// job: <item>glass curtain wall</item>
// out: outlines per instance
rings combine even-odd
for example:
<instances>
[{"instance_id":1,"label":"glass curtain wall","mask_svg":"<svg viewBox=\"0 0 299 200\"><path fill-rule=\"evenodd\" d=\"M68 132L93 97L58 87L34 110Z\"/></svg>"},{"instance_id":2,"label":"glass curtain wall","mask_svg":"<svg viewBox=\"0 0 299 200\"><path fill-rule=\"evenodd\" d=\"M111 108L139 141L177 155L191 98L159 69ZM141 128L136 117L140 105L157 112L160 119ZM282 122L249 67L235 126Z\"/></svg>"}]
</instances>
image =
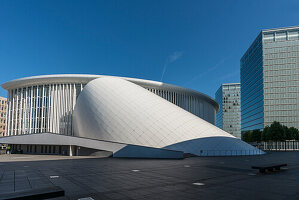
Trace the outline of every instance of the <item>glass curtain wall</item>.
<instances>
[{"instance_id":1,"label":"glass curtain wall","mask_svg":"<svg viewBox=\"0 0 299 200\"><path fill-rule=\"evenodd\" d=\"M299 28L294 29L274 31L270 31L263 33L263 38L264 80L265 127L271 125L273 121L278 121L286 126L299 128Z\"/></svg>"},{"instance_id":2,"label":"glass curtain wall","mask_svg":"<svg viewBox=\"0 0 299 200\"><path fill-rule=\"evenodd\" d=\"M263 62L262 39L262 35L260 34L244 55L241 60L241 95L242 99L241 104L241 122L242 132L244 131L258 129L264 129L264 111L263 76Z\"/></svg>"}]
</instances>

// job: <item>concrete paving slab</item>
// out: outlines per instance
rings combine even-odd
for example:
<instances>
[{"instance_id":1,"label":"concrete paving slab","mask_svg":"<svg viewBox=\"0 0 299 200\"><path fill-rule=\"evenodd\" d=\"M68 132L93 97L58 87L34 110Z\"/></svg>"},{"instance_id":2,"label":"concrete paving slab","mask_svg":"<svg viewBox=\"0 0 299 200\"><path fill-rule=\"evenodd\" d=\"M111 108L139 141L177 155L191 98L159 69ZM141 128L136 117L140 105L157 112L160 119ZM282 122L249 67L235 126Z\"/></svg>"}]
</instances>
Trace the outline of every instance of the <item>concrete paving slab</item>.
<instances>
[{"instance_id":1,"label":"concrete paving slab","mask_svg":"<svg viewBox=\"0 0 299 200\"><path fill-rule=\"evenodd\" d=\"M298 199L299 194L298 190L299 170L299 152L274 152L260 156L218 157L193 157L182 160L136 159L100 158L90 157L77 157L77 158L61 156L33 155L0 155L0 193L9 191L12 192L27 190L39 189L54 186L59 186L65 190L65 197L55 199L76 199L90 197L94 199L215 199ZM283 162L288 164L288 169L273 173L262 175L251 169L251 165L266 163Z\"/></svg>"}]
</instances>

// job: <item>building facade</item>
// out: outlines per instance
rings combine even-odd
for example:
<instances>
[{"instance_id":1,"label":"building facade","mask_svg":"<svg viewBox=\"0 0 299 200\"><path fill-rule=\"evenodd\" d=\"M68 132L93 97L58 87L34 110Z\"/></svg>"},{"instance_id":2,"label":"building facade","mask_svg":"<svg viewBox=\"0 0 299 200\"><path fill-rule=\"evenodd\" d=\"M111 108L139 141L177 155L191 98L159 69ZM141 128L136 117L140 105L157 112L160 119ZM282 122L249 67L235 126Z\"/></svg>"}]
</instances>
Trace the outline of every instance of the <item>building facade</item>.
<instances>
[{"instance_id":1,"label":"building facade","mask_svg":"<svg viewBox=\"0 0 299 200\"><path fill-rule=\"evenodd\" d=\"M241 59L241 94L242 98L241 105L241 126L243 131L258 129L262 129L266 126L269 126L273 121L277 121L289 127L294 127L299 128L299 27L289 27L287 28L282 28L263 30L261 32L246 52Z\"/></svg>"},{"instance_id":2,"label":"building facade","mask_svg":"<svg viewBox=\"0 0 299 200\"><path fill-rule=\"evenodd\" d=\"M94 79L106 76L88 75L56 75L54 76L41 76L33 78L29 78L21 79L3 84L3 87L8 90L8 97L9 101L7 118L8 120L6 136L46 132L63 134L64 135L73 135L72 115L78 96L88 82ZM136 83L155 94L167 100L201 118L215 125L216 115L218 108L218 104L211 98L201 93L176 86L153 81L147 81L139 79L134 79L126 78L129 80Z\"/></svg>"},{"instance_id":3,"label":"building facade","mask_svg":"<svg viewBox=\"0 0 299 200\"><path fill-rule=\"evenodd\" d=\"M217 112L219 107L216 101L202 93L177 86L154 81L119 77L114 77L99 75L49 75L18 79L3 84L2 87L8 91L8 108L6 137L0 139L0 143L13 144L13 148L31 153L54 153L67 151L71 154L82 155L82 151L88 149L111 152L114 157L181 157L185 152L200 156L241 155L261 154L262 152L214 126ZM67 145L71 148L66 149Z\"/></svg>"},{"instance_id":4,"label":"building facade","mask_svg":"<svg viewBox=\"0 0 299 200\"><path fill-rule=\"evenodd\" d=\"M236 137L241 138L241 97L240 90L241 88L240 83L231 83L227 84L222 84L217 91L215 95L216 100L219 105L219 111L216 116L216 126L233 135Z\"/></svg>"},{"instance_id":5,"label":"building facade","mask_svg":"<svg viewBox=\"0 0 299 200\"><path fill-rule=\"evenodd\" d=\"M0 137L3 137L5 135L6 127L6 119L7 103L7 99L3 97L0 97Z\"/></svg>"}]
</instances>

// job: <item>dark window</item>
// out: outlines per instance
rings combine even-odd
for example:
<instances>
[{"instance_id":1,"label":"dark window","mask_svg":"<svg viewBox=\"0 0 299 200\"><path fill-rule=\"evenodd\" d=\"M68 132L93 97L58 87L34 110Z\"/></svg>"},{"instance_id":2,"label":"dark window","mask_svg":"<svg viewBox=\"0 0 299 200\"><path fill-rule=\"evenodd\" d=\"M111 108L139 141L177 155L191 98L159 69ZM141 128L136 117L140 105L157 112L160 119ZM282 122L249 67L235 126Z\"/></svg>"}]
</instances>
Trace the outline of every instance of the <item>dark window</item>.
<instances>
[{"instance_id":1,"label":"dark window","mask_svg":"<svg viewBox=\"0 0 299 200\"><path fill-rule=\"evenodd\" d=\"M43 144L41 147L41 153L43 153Z\"/></svg>"}]
</instances>

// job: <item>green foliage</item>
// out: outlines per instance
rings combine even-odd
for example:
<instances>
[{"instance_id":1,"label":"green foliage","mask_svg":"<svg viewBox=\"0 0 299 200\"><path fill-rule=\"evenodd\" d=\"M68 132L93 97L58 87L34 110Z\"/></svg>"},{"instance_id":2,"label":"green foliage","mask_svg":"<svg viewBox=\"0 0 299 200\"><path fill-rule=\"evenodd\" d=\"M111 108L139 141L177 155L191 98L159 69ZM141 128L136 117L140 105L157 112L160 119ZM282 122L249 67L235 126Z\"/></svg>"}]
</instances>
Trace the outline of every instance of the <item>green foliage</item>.
<instances>
[{"instance_id":1,"label":"green foliage","mask_svg":"<svg viewBox=\"0 0 299 200\"><path fill-rule=\"evenodd\" d=\"M293 127L290 127L289 129L289 133L292 139L297 140L299 140L299 130Z\"/></svg>"},{"instance_id":2,"label":"green foliage","mask_svg":"<svg viewBox=\"0 0 299 200\"><path fill-rule=\"evenodd\" d=\"M268 133L269 138L267 139L274 141L283 141L284 139L284 127L278 122L274 121L270 126L268 132Z\"/></svg>"},{"instance_id":3,"label":"green foliage","mask_svg":"<svg viewBox=\"0 0 299 200\"><path fill-rule=\"evenodd\" d=\"M252 142L271 141L276 141L295 140L299 140L299 130L293 127L288 128L287 126L283 125L276 121L274 121L270 126L266 126L262 132L258 129L250 131L245 131L242 135L242 140L246 142Z\"/></svg>"},{"instance_id":4,"label":"green foliage","mask_svg":"<svg viewBox=\"0 0 299 200\"><path fill-rule=\"evenodd\" d=\"M261 141L269 141L269 126L266 126L262 132L261 137Z\"/></svg>"},{"instance_id":5,"label":"green foliage","mask_svg":"<svg viewBox=\"0 0 299 200\"><path fill-rule=\"evenodd\" d=\"M250 139L251 131L247 131L243 133L242 136L242 140L246 142L250 142Z\"/></svg>"},{"instance_id":6,"label":"green foliage","mask_svg":"<svg viewBox=\"0 0 299 200\"><path fill-rule=\"evenodd\" d=\"M258 129L254 130L251 132L251 141L254 142L260 142L261 141L261 137L262 133L261 135L262 132Z\"/></svg>"},{"instance_id":7,"label":"green foliage","mask_svg":"<svg viewBox=\"0 0 299 200\"><path fill-rule=\"evenodd\" d=\"M246 142L260 142L261 140L261 134L262 132L258 129L251 131L245 131L242 135L242 140Z\"/></svg>"},{"instance_id":8,"label":"green foliage","mask_svg":"<svg viewBox=\"0 0 299 200\"><path fill-rule=\"evenodd\" d=\"M288 127L287 126L283 126L283 131L284 129L283 134L283 138L281 139L286 140L291 140L292 138L291 133Z\"/></svg>"}]
</instances>

